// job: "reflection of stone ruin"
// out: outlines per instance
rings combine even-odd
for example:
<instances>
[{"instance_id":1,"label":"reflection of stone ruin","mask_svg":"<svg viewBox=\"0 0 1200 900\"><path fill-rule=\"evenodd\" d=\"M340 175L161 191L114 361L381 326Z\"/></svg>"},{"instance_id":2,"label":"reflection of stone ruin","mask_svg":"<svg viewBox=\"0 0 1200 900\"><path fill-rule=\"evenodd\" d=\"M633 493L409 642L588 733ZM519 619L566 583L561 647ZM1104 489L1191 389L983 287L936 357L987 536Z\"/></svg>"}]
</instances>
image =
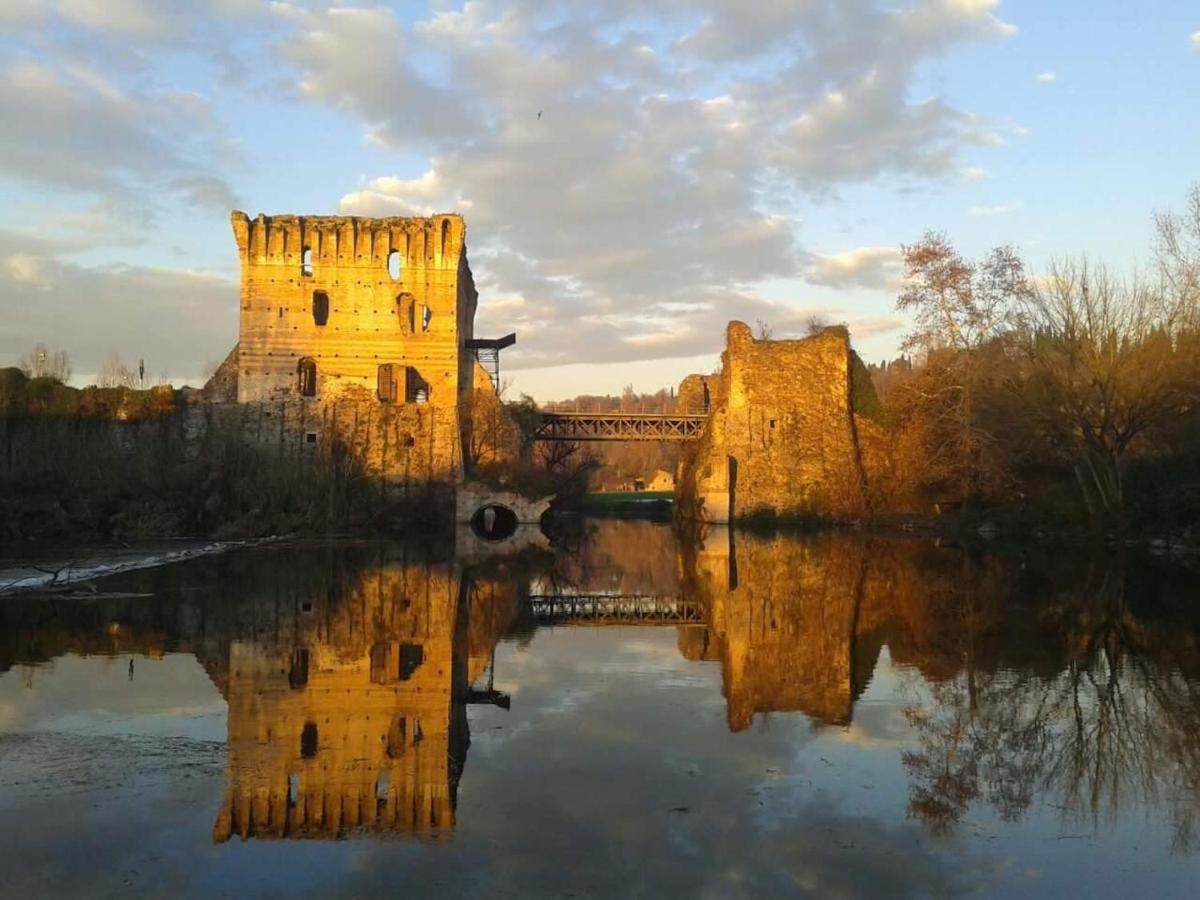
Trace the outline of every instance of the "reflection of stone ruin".
<instances>
[{"instance_id":1,"label":"reflection of stone ruin","mask_svg":"<svg viewBox=\"0 0 1200 900\"><path fill-rule=\"evenodd\" d=\"M427 835L447 834L453 825L455 796L469 741L463 700L467 681L467 649L458 582L451 567L421 568L387 565L374 572L335 610L319 610L302 602L279 639L234 641L229 648L228 704L229 738L228 789L213 834L218 842L232 836L325 837L357 830L395 830Z\"/></svg>"},{"instance_id":2,"label":"reflection of stone ruin","mask_svg":"<svg viewBox=\"0 0 1200 900\"><path fill-rule=\"evenodd\" d=\"M720 659L729 726L736 732L748 727L756 713L799 710L825 723L848 724L853 704L871 674L879 644L859 636L865 556L860 543L831 540L802 542L736 537L715 531L687 565L685 595L698 598L706 609L707 625L680 629L679 650L690 659Z\"/></svg>"}]
</instances>

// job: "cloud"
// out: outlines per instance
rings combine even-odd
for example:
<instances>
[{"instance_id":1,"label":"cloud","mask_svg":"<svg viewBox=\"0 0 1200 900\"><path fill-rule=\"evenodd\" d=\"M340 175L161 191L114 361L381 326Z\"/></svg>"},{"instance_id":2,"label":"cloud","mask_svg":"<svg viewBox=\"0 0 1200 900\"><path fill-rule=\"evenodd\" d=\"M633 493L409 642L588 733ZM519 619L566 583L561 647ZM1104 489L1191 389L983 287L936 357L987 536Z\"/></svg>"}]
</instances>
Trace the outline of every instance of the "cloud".
<instances>
[{"instance_id":1,"label":"cloud","mask_svg":"<svg viewBox=\"0 0 1200 900\"><path fill-rule=\"evenodd\" d=\"M1195 31L1190 36L1190 43L1194 49L1200 50L1200 31Z\"/></svg>"},{"instance_id":2,"label":"cloud","mask_svg":"<svg viewBox=\"0 0 1200 900\"><path fill-rule=\"evenodd\" d=\"M960 170L960 174L963 180L976 182L988 180L992 177L990 172L986 169L979 167L969 166Z\"/></svg>"},{"instance_id":3,"label":"cloud","mask_svg":"<svg viewBox=\"0 0 1200 900\"><path fill-rule=\"evenodd\" d=\"M812 266L806 274L806 280L814 284L838 288L863 287L884 290L895 290L901 283L902 257L899 247L880 246L876 247L864 247L829 255L814 255Z\"/></svg>"},{"instance_id":4,"label":"cloud","mask_svg":"<svg viewBox=\"0 0 1200 900\"><path fill-rule=\"evenodd\" d=\"M973 206L968 209L968 214L972 217L991 217L1003 215L1016 211L1022 208L1022 203L1018 202L995 205L981 205Z\"/></svg>"},{"instance_id":5,"label":"cloud","mask_svg":"<svg viewBox=\"0 0 1200 900\"><path fill-rule=\"evenodd\" d=\"M1036 80L1041 83L1052 83L1056 81L1056 73L1053 71L1045 71L1040 73L1036 76Z\"/></svg>"},{"instance_id":6,"label":"cloud","mask_svg":"<svg viewBox=\"0 0 1200 900\"><path fill-rule=\"evenodd\" d=\"M428 159L419 174L389 173L362 180L341 197L340 211L362 215L418 214L455 209L466 213L472 266L483 291L524 300L520 310L481 307L478 332L522 330L523 342L510 356L514 365L655 358L712 351L729 318L805 319L812 310L766 304L749 286L767 279L796 277L806 271L808 257L798 242L797 204L861 182L916 183L955 176L964 146L1001 144L1000 127L939 97L916 94L917 69L960 44L1005 38L1015 30L994 15L998 4L984 0L919 0L900 10L872 3L780 2L729 5L715 2L642 4L623 2L549 12L541 0L504 3L480 0L406 27L386 8L320 11L277 4L277 15L293 30L279 42L279 56L295 69L299 96L356 116L366 140L385 151ZM886 284L878 258L857 277ZM848 279L829 262L822 277Z\"/></svg>"},{"instance_id":7,"label":"cloud","mask_svg":"<svg viewBox=\"0 0 1200 900\"><path fill-rule=\"evenodd\" d=\"M15 361L37 341L69 353L75 372L84 377L99 370L111 352L118 352L128 360L146 359L148 370L156 375L165 371L179 384L185 379L197 379L207 362L221 360L236 339L238 286L233 281L207 273L144 267L93 268L67 263L26 250L7 253L0 248L0 296L6 297L6 315L0 329L0 360Z\"/></svg>"},{"instance_id":8,"label":"cloud","mask_svg":"<svg viewBox=\"0 0 1200 900\"><path fill-rule=\"evenodd\" d=\"M212 140L215 130L207 100L195 94L158 89L128 92L102 72L82 64L57 68L31 61L18 61L0 73L0 120L21 125L0 132L0 165L6 179L23 181L69 195L83 194L114 201L130 209L145 209L147 193L156 189L180 194L189 202L227 208L233 204L232 191L216 171Z\"/></svg>"}]
</instances>

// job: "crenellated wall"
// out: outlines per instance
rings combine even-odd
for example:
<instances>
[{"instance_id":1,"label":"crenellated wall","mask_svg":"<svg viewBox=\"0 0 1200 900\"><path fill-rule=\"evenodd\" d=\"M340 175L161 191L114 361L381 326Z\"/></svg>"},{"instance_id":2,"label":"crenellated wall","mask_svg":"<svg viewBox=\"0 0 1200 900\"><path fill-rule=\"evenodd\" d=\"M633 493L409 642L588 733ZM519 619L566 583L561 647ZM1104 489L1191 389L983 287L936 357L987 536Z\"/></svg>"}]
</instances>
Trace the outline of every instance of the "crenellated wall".
<instances>
[{"instance_id":1,"label":"crenellated wall","mask_svg":"<svg viewBox=\"0 0 1200 900\"><path fill-rule=\"evenodd\" d=\"M241 297L238 400L244 402L300 395L299 361L310 358L316 365L316 397L330 398L355 385L376 393L381 364L411 368L424 390L422 401L445 407L455 406L473 390L473 356L465 344L471 337L477 296L465 253L465 226L456 213L424 218L383 218L284 216L250 218L236 210L230 217L241 263Z\"/></svg>"}]
</instances>

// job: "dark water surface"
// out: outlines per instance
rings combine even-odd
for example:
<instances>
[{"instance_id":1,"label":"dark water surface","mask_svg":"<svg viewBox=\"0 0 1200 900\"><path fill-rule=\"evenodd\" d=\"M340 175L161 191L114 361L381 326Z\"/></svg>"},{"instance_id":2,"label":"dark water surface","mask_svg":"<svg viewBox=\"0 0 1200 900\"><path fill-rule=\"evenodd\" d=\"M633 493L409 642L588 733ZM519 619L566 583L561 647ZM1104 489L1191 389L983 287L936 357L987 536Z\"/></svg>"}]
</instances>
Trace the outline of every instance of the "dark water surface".
<instances>
[{"instance_id":1,"label":"dark water surface","mask_svg":"<svg viewBox=\"0 0 1200 900\"><path fill-rule=\"evenodd\" d=\"M1200 598L1193 573L1128 560L969 553L957 548L843 535L766 539L712 532L701 547L678 547L665 526L605 520L585 543L543 557L465 562L449 552L392 543L259 548L103 579L90 599L0 597L0 896L767 896L1196 896L1200 879Z\"/></svg>"}]
</instances>

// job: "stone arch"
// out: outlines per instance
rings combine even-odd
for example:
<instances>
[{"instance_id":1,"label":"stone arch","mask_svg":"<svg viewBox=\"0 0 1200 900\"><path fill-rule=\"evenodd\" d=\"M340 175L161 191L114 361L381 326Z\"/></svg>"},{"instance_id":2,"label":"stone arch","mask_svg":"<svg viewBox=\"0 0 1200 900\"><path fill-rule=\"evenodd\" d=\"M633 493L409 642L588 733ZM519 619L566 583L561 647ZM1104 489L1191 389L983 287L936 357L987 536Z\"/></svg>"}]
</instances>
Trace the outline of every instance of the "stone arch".
<instances>
[{"instance_id":1,"label":"stone arch","mask_svg":"<svg viewBox=\"0 0 1200 900\"><path fill-rule=\"evenodd\" d=\"M504 540L512 536L517 531L518 521L516 513L508 507L498 503L488 503L479 507L471 517L469 523L474 534L483 540L495 542Z\"/></svg>"}]
</instances>

